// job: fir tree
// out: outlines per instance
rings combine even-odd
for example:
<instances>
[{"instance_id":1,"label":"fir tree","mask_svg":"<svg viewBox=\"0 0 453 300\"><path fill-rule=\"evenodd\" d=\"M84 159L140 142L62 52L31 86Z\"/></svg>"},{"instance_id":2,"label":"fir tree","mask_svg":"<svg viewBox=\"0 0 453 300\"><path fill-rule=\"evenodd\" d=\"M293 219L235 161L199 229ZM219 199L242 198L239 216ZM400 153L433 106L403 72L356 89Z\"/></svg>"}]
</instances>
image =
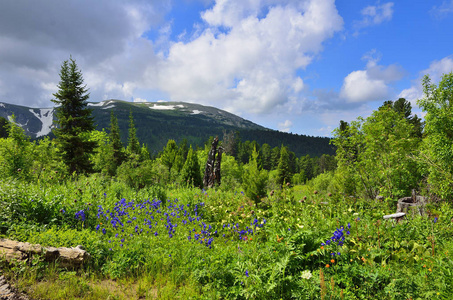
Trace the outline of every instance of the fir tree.
<instances>
[{"instance_id":1,"label":"fir tree","mask_svg":"<svg viewBox=\"0 0 453 300\"><path fill-rule=\"evenodd\" d=\"M7 138L8 136L8 128L9 124L8 120L2 117L0 117L0 138Z\"/></svg>"},{"instance_id":2,"label":"fir tree","mask_svg":"<svg viewBox=\"0 0 453 300\"><path fill-rule=\"evenodd\" d=\"M115 175L117 167L121 165L124 161L126 159L123 145L121 141L120 134L119 126L118 125L118 121L112 110L111 114L110 131L109 137L111 144L111 164L109 170L110 175Z\"/></svg>"},{"instance_id":3,"label":"fir tree","mask_svg":"<svg viewBox=\"0 0 453 300\"><path fill-rule=\"evenodd\" d=\"M278 184L289 183L292 177L292 174L290 164L290 157L288 151L286 147L282 146L281 148L280 155L280 159L278 164L277 173L278 171L277 180Z\"/></svg>"},{"instance_id":4,"label":"fir tree","mask_svg":"<svg viewBox=\"0 0 453 300\"><path fill-rule=\"evenodd\" d=\"M71 57L69 61L67 60L63 62L60 72L60 81L58 85L58 92L52 95L56 98L51 101L57 104L56 112L57 120L56 122L57 126L54 132L58 146L59 152L70 173L82 173L91 172L93 167L89 157L94 153L97 143L89 140L89 132L95 129L91 111L87 106L87 101L89 97L88 89L83 84L83 76L76 63Z\"/></svg>"},{"instance_id":5,"label":"fir tree","mask_svg":"<svg viewBox=\"0 0 453 300\"><path fill-rule=\"evenodd\" d=\"M141 151L140 144L136 135L136 130L132 113L132 111L131 110L129 117L130 122L129 125L129 130L128 143L127 150L128 154L133 154L140 155Z\"/></svg>"},{"instance_id":6,"label":"fir tree","mask_svg":"<svg viewBox=\"0 0 453 300\"><path fill-rule=\"evenodd\" d=\"M262 197L265 197L266 193L266 186L268 178L267 171L260 168L258 164L258 153L255 148L254 148L248 164L244 167L243 180L243 186L245 195L255 202L257 206L260 202Z\"/></svg>"},{"instance_id":7,"label":"fir tree","mask_svg":"<svg viewBox=\"0 0 453 300\"><path fill-rule=\"evenodd\" d=\"M190 184L196 187L201 187L202 185L202 177L200 172L200 168L197 155L193 151L192 147L190 147L185 164L184 165L181 172L181 180Z\"/></svg>"}]
</instances>

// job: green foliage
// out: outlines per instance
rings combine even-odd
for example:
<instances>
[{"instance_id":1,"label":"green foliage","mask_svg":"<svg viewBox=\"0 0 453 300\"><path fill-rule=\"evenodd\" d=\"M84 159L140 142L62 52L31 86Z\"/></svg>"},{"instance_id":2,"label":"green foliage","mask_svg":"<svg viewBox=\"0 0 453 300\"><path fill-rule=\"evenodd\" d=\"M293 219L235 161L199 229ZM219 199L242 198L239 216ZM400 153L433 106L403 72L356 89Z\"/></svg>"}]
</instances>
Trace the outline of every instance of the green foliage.
<instances>
[{"instance_id":1,"label":"green foliage","mask_svg":"<svg viewBox=\"0 0 453 300\"><path fill-rule=\"evenodd\" d=\"M290 164L290 160L288 151L286 147L282 146L281 148L279 161L277 171L278 174L277 181L280 185L291 182L292 174Z\"/></svg>"},{"instance_id":2,"label":"green foliage","mask_svg":"<svg viewBox=\"0 0 453 300\"><path fill-rule=\"evenodd\" d=\"M126 157L123 145L121 141L120 132L118 124L118 121L112 110L111 114L110 129L109 137L111 142L111 164L108 170L109 175L114 176L118 167L123 163Z\"/></svg>"},{"instance_id":3,"label":"green foliage","mask_svg":"<svg viewBox=\"0 0 453 300\"><path fill-rule=\"evenodd\" d=\"M162 153L160 158L162 163L168 168L168 172L171 172L171 170L177 159L178 153L178 148L176 142L173 140L169 140L166 147L164 149Z\"/></svg>"},{"instance_id":4,"label":"green foliage","mask_svg":"<svg viewBox=\"0 0 453 300\"><path fill-rule=\"evenodd\" d=\"M25 134L22 128L21 128L12 122L9 125L9 137L7 138L0 139L0 173L3 178L11 177L28 179L30 177L31 169L33 163L32 150L32 145L29 141L29 139Z\"/></svg>"},{"instance_id":5,"label":"green foliage","mask_svg":"<svg viewBox=\"0 0 453 300\"><path fill-rule=\"evenodd\" d=\"M0 117L0 138L7 138L8 136L9 123L8 120L2 117Z\"/></svg>"},{"instance_id":6,"label":"green foliage","mask_svg":"<svg viewBox=\"0 0 453 300\"><path fill-rule=\"evenodd\" d=\"M202 182L202 177L200 171L200 166L198 162L198 159L191 146L190 148L187 157L181 172L181 180L183 184L191 185L195 187L201 187L203 183Z\"/></svg>"},{"instance_id":7,"label":"green foliage","mask_svg":"<svg viewBox=\"0 0 453 300\"><path fill-rule=\"evenodd\" d=\"M266 208L257 206L239 191L211 189L205 192L193 187L151 185L139 190L128 187L121 182L92 175L52 184L19 181L7 183L2 182L0 200L5 208L9 200L15 208L0 211L7 237L48 246L73 247L82 244L92 256L90 262L80 271L68 272L56 269L52 273L40 263L8 268L20 280L30 274L41 274L21 283L24 290L31 286L37 298L59 299L64 295L76 298L106 298L107 292L101 294L99 290L107 281L109 286L123 282L125 286L135 285L135 292L125 298L136 298L140 295L159 295L170 298L179 296L182 289L195 298L317 299L322 293L325 299L373 299L447 298L453 285L450 275L453 267L450 255L453 250L451 221L453 210L451 204L446 203L430 208L439 217L434 221L432 217L410 216L398 223L382 220L382 215L389 211L387 203L370 201L328 194L309 192L307 186L285 187L265 200L270 205ZM333 172L326 172L313 181L325 185L336 181ZM343 246L331 240L332 233L344 235ZM112 212L122 220L123 225L112 226ZM110 290L110 297L120 297L125 289ZM82 209L85 213L85 221L74 217ZM53 289L52 297L45 293L43 285ZM81 285L71 291L67 288L70 283ZM207 237L212 238L211 249L205 245ZM250 162L256 161L258 154L255 150ZM165 204L156 199L168 200Z\"/></svg>"},{"instance_id":8,"label":"green foliage","mask_svg":"<svg viewBox=\"0 0 453 300\"><path fill-rule=\"evenodd\" d=\"M382 109L388 107L392 109L399 114L405 118L409 123L413 125L413 130L414 128L413 135L415 137L422 138L423 127L423 123L421 119L416 115L412 115L412 107L410 102L403 98L399 98L398 100L394 101L385 101L383 105L378 109Z\"/></svg>"},{"instance_id":9,"label":"green foliage","mask_svg":"<svg viewBox=\"0 0 453 300\"><path fill-rule=\"evenodd\" d=\"M268 177L267 171L259 168L257 160L258 160L258 152L254 149L248 165L244 166L243 177L243 184L245 195L255 202L255 205L259 203L261 198L263 198L266 194L266 185Z\"/></svg>"},{"instance_id":10,"label":"green foliage","mask_svg":"<svg viewBox=\"0 0 453 300\"><path fill-rule=\"evenodd\" d=\"M428 75L423 78L424 97L418 101L419 106L426 112L425 121L425 137L420 158L427 172L427 177L430 191L444 199L453 199L453 104L453 72L444 74L438 86L432 83Z\"/></svg>"},{"instance_id":11,"label":"green foliage","mask_svg":"<svg viewBox=\"0 0 453 300\"><path fill-rule=\"evenodd\" d=\"M136 189L141 189L145 187L154 183L158 182L158 176L154 169L154 163L150 160L141 161L140 157L137 155L133 155L130 159L126 161L117 169L117 173L118 179L127 184L127 185Z\"/></svg>"},{"instance_id":12,"label":"green foliage","mask_svg":"<svg viewBox=\"0 0 453 300\"><path fill-rule=\"evenodd\" d=\"M87 106L87 101L89 97L88 91L85 85L83 85L83 77L74 59L70 58L70 62L67 60L63 62L60 72L60 81L58 85L58 92L52 95L55 97L52 101L58 105L56 109L57 122L56 120L57 127L53 131L57 139L58 149L64 162L67 166L70 174L75 173L79 174L92 171L92 166L89 156L94 153L96 143L89 140L89 132L95 129L93 122L91 111Z\"/></svg>"},{"instance_id":13,"label":"green foliage","mask_svg":"<svg viewBox=\"0 0 453 300\"><path fill-rule=\"evenodd\" d=\"M340 130L334 130L335 138L333 142L337 149L337 157L339 168L339 172L349 176L354 176L357 183L355 189L363 192L368 198L374 198L379 194L390 198L399 197L410 194L411 189L416 188L421 178L417 170L417 166L412 156L418 152L419 139L413 136L413 126L402 116L387 106L374 112L366 121L361 118ZM354 190L348 187L348 191Z\"/></svg>"},{"instance_id":14,"label":"green foliage","mask_svg":"<svg viewBox=\"0 0 453 300\"><path fill-rule=\"evenodd\" d=\"M55 140L51 140L47 137L33 144L33 163L31 176L33 180L40 182L55 182L66 179L67 175L67 169L65 164L61 160L59 156Z\"/></svg>"},{"instance_id":15,"label":"green foliage","mask_svg":"<svg viewBox=\"0 0 453 300\"><path fill-rule=\"evenodd\" d=\"M137 137L136 132L132 111L130 111L129 118L129 131L128 140L127 153L130 155L137 154L135 155L140 155L141 151L140 150L140 143Z\"/></svg>"},{"instance_id":16,"label":"green foliage","mask_svg":"<svg viewBox=\"0 0 453 300\"><path fill-rule=\"evenodd\" d=\"M225 154L222 155L221 174L221 183L220 188L226 191L240 188L242 181L242 168L234 158L235 157Z\"/></svg>"}]
</instances>

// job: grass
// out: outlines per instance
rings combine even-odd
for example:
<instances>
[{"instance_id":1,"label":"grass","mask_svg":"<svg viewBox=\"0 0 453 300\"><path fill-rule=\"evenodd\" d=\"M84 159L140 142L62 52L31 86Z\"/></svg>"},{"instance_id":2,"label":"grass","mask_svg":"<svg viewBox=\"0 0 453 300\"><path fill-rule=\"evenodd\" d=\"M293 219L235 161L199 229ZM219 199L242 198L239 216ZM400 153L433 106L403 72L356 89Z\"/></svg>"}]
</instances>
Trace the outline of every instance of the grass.
<instances>
[{"instance_id":1,"label":"grass","mask_svg":"<svg viewBox=\"0 0 453 300\"><path fill-rule=\"evenodd\" d=\"M47 246L67 246L84 245L93 257L89 264L78 270L66 270L48 264L36 257L32 262L13 265L5 269L5 274L16 283L17 287L36 299L314 299L447 299L453 286L451 254L453 250L451 236L453 232L453 210L450 204L444 203L430 207L431 216L412 216L399 224L381 219L383 215L395 212L395 207L388 202L366 201L320 191L315 192L308 186L285 187L270 194L257 206L239 191L216 189L206 191L175 186L155 187L135 191L119 183L94 176L64 183L42 184L18 182L2 182L0 188L0 201L10 203L0 216L4 236Z\"/></svg>"}]
</instances>

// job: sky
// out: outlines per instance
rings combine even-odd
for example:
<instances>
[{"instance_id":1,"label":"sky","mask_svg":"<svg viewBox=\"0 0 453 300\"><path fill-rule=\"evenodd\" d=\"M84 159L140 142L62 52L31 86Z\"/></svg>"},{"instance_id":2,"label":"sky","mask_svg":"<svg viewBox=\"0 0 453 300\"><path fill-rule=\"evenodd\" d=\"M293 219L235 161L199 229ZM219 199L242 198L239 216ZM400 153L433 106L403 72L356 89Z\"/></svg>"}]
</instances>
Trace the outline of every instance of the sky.
<instances>
[{"instance_id":1,"label":"sky","mask_svg":"<svg viewBox=\"0 0 453 300\"><path fill-rule=\"evenodd\" d=\"M89 89L91 102L115 99L138 102L175 101L191 102L223 109L271 129L313 136L330 136L341 120L349 122L360 116L367 117L385 101L403 97L412 103L414 113L424 116L416 103L422 96L421 79L427 73L436 84L442 75L453 71L453 0L400 0L396 1L356 0L72 0L1 0L0 5L0 102L40 108L52 107L53 93L57 92L61 63L71 57L75 60Z\"/></svg>"}]
</instances>

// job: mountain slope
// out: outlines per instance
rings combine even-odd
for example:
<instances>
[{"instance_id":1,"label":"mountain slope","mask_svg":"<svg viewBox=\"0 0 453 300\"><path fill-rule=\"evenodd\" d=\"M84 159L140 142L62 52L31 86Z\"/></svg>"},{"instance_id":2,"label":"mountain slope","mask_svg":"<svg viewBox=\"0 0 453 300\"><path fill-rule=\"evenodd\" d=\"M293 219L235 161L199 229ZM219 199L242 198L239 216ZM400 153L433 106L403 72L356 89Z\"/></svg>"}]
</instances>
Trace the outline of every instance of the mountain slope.
<instances>
[{"instance_id":1,"label":"mountain slope","mask_svg":"<svg viewBox=\"0 0 453 300\"><path fill-rule=\"evenodd\" d=\"M313 156L319 156L323 154L333 154L333 150L329 143L329 138L312 137L285 133L268 129L230 113L213 107L181 102L151 102L135 103L118 100L108 100L89 104L98 130L109 129L111 111L117 116L123 142L126 146L129 123L129 115L132 111L139 141L147 145L152 153L156 153L162 150L170 138L179 143L184 139L191 145L202 146L212 136L219 136L221 140L225 131L238 131L242 140L255 140L260 144L267 143L272 147L284 145L288 147L299 156L309 154ZM5 103L0 103L0 116L12 120L12 114L16 118L15 122L23 128L27 134L33 138L39 138L50 134L55 116L53 108L31 108Z\"/></svg>"}]
</instances>

